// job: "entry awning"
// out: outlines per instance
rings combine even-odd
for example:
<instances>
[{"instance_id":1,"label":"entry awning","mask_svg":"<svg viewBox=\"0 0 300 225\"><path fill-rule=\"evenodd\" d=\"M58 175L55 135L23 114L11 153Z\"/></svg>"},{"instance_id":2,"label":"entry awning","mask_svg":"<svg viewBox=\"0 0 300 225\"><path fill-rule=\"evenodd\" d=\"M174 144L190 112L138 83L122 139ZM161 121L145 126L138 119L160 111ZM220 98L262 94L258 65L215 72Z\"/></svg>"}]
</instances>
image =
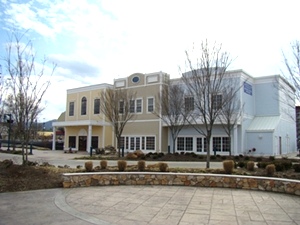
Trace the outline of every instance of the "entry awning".
<instances>
[{"instance_id":1,"label":"entry awning","mask_svg":"<svg viewBox=\"0 0 300 225\"><path fill-rule=\"evenodd\" d=\"M246 131L249 132L271 132L275 130L278 125L280 120L280 116L257 116L259 117L255 117Z\"/></svg>"}]
</instances>

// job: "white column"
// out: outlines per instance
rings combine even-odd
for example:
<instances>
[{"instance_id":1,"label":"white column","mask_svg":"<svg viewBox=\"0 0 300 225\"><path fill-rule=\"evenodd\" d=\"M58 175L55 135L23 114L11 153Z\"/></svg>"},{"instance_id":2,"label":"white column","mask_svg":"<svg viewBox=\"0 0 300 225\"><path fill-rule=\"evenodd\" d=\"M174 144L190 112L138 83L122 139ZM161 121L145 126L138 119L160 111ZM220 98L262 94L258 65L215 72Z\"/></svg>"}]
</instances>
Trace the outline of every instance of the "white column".
<instances>
[{"instance_id":1,"label":"white column","mask_svg":"<svg viewBox=\"0 0 300 225\"><path fill-rule=\"evenodd\" d=\"M89 125L88 128L88 132L87 143L87 147L86 151L89 152L90 152L91 143L92 131L92 125Z\"/></svg>"},{"instance_id":2,"label":"white column","mask_svg":"<svg viewBox=\"0 0 300 225\"><path fill-rule=\"evenodd\" d=\"M233 155L238 155L238 140L237 129L237 125L235 125L233 131Z\"/></svg>"},{"instance_id":3,"label":"white column","mask_svg":"<svg viewBox=\"0 0 300 225\"><path fill-rule=\"evenodd\" d=\"M56 150L56 128L57 127L53 126L53 133L52 146L52 150Z\"/></svg>"}]
</instances>

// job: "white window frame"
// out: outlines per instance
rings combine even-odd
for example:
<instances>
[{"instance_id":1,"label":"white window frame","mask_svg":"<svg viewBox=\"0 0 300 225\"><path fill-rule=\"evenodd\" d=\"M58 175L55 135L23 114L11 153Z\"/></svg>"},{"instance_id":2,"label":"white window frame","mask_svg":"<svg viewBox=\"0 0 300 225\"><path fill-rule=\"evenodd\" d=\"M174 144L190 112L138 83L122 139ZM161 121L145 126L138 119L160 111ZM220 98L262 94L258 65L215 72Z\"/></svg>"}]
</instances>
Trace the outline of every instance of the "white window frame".
<instances>
[{"instance_id":1,"label":"white window frame","mask_svg":"<svg viewBox=\"0 0 300 225\"><path fill-rule=\"evenodd\" d=\"M135 112L141 114L139 113L143 113L143 99L141 98L137 98L135 104ZM138 101L141 101L140 107L140 111L138 111Z\"/></svg>"},{"instance_id":2,"label":"white window frame","mask_svg":"<svg viewBox=\"0 0 300 225\"><path fill-rule=\"evenodd\" d=\"M153 113L155 109L155 98L153 97L147 97L147 113ZM152 104L153 110L151 111L149 111L149 100L152 99L153 99L153 106Z\"/></svg>"}]
</instances>

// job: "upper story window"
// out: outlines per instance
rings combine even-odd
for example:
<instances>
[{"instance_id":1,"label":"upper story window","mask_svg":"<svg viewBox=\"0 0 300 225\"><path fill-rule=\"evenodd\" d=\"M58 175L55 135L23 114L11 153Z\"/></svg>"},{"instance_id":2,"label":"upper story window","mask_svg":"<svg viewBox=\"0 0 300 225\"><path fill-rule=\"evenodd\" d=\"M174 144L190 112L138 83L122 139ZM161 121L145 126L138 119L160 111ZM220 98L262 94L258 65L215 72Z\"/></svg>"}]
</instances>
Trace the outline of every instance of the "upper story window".
<instances>
[{"instance_id":1,"label":"upper story window","mask_svg":"<svg viewBox=\"0 0 300 225\"><path fill-rule=\"evenodd\" d=\"M74 102L70 102L69 105L69 116L74 116Z\"/></svg>"},{"instance_id":2,"label":"upper story window","mask_svg":"<svg viewBox=\"0 0 300 225\"><path fill-rule=\"evenodd\" d=\"M142 111L142 99L137 99L136 102L136 111L137 113L141 113Z\"/></svg>"},{"instance_id":3,"label":"upper story window","mask_svg":"<svg viewBox=\"0 0 300 225\"><path fill-rule=\"evenodd\" d=\"M147 107L147 111L149 112L153 112L154 110L154 98L148 98Z\"/></svg>"},{"instance_id":4,"label":"upper story window","mask_svg":"<svg viewBox=\"0 0 300 225\"><path fill-rule=\"evenodd\" d=\"M136 76L132 78L132 82L134 83L138 83L139 81L140 80L138 76Z\"/></svg>"},{"instance_id":5,"label":"upper story window","mask_svg":"<svg viewBox=\"0 0 300 225\"><path fill-rule=\"evenodd\" d=\"M83 97L81 101L81 115L86 115L87 111L86 108L87 110L87 101L86 97Z\"/></svg>"},{"instance_id":6,"label":"upper story window","mask_svg":"<svg viewBox=\"0 0 300 225\"><path fill-rule=\"evenodd\" d=\"M135 111L135 100L130 100L130 113L134 113Z\"/></svg>"},{"instance_id":7,"label":"upper story window","mask_svg":"<svg viewBox=\"0 0 300 225\"><path fill-rule=\"evenodd\" d=\"M119 113L122 114L124 113L124 101L120 101L119 104Z\"/></svg>"},{"instance_id":8,"label":"upper story window","mask_svg":"<svg viewBox=\"0 0 300 225\"><path fill-rule=\"evenodd\" d=\"M100 114L100 99L94 99L94 114Z\"/></svg>"},{"instance_id":9,"label":"upper story window","mask_svg":"<svg viewBox=\"0 0 300 225\"><path fill-rule=\"evenodd\" d=\"M218 110L222 108L222 95L220 94L216 94L212 96L212 106L214 110Z\"/></svg>"},{"instance_id":10,"label":"upper story window","mask_svg":"<svg viewBox=\"0 0 300 225\"><path fill-rule=\"evenodd\" d=\"M185 110L189 112L189 111L193 111L194 109L194 97L190 96L191 97L185 97L185 103L184 101L185 105Z\"/></svg>"}]
</instances>

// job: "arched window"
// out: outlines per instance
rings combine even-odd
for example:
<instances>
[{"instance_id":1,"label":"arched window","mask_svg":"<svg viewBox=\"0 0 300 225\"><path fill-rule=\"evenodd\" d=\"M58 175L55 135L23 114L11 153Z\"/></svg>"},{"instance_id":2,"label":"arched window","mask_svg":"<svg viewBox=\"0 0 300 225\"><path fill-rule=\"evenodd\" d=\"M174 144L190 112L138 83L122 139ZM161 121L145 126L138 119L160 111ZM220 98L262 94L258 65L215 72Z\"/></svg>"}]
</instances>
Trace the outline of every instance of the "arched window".
<instances>
[{"instance_id":1,"label":"arched window","mask_svg":"<svg viewBox=\"0 0 300 225\"><path fill-rule=\"evenodd\" d=\"M86 97L83 97L81 101L81 115L86 115L87 101Z\"/></svg>"}]
</instances>

